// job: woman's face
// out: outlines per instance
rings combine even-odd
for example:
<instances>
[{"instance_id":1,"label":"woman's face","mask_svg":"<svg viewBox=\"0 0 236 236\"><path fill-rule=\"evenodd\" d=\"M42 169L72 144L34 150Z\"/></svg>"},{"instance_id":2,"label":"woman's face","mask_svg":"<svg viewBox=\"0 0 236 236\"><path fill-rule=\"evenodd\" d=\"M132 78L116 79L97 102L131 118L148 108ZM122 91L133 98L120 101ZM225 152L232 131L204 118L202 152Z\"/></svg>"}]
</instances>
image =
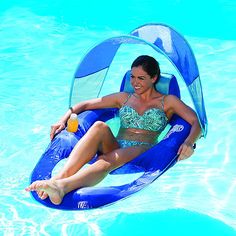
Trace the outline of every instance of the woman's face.
<instances>
[{"instance_id":1,"label":"woman's face","mask_svg":"<svg viewBox=\"0 0 236 236\"><path fill-rule=\"evenodd\" d=\"M156 76L153 78L146 72L143 70L142 66L137 66L139 67L133 67L131 70L131 84L134 89L135 93L137 94L141 94L149 89L153 87L154 83L156 80L157 79Z\"/></svg>"}]
</instances>

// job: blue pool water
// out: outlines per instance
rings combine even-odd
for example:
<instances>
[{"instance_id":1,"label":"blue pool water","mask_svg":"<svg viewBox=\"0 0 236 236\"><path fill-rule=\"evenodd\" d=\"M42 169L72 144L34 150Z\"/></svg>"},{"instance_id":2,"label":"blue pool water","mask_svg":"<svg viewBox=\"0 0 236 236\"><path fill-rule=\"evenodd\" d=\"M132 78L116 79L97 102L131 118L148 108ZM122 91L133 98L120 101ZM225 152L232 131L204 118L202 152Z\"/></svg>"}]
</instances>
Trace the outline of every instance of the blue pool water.
<instances>
[{"instance_id":1,"label":"blue pool water","mask_svg":"<svg viewBox=\"0 0 236 236\"><path fill-rule=\"evenodd\" d=\"M145 1L121 1L117 4L107 0L99 2L95 1L80 3L71 0L47 1L29 1L6 0L1 2L0 9L0 158L0 235L121 235L126 233L132 235L155 235L159 234L172 235L236 235L236 182L235 133L236 99L235 95L236 71L235 67L236 55L236 20L234 16L236 5L234 0L199 0L196 4L186 0L164 1L149 0ZM79 61L86 51L97 43L109 37L127 33L138 26L150 22L162 22L170 25L186 37L194 52L199 66L209 124L208 138L199 141L197 150L192 158L180 163L171 169L158 180L144 190L127 199L105 208L88 211L74 212L64 212L46 208L34 201L23 189L28 185L29 175L49 142L49 127L67 110L71 79ZM123 176L113 178L109 176L103 184L130 182ZM187 90L182 87L183 97L188 100ZM127 58L132 54L127 51Z\"/></svg>"}]
</instances>

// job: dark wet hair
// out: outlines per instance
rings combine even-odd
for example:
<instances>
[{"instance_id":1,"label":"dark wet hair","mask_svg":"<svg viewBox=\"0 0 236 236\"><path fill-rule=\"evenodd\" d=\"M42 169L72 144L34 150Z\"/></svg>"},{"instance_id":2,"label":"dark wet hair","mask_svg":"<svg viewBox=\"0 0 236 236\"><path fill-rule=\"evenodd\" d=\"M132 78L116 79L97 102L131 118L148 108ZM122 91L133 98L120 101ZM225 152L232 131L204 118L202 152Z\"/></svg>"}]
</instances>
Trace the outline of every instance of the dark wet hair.
<instances>
[{"instance_id":1,"label":"dark wet hair","mask_svg":"<svg viewBox=\"0 0 236 236\"><path fill-rule=\"evenodd\" d=\"M156 84L158 82L160 75L160 69L159 64L156 60L156 59L150 56L146 55L142 55L138 57L134 60L134 61L131 66L131 70L134 67L142 66L142 68L152 79L155 76L157 76Z\"/></svg>"}]
</instances>

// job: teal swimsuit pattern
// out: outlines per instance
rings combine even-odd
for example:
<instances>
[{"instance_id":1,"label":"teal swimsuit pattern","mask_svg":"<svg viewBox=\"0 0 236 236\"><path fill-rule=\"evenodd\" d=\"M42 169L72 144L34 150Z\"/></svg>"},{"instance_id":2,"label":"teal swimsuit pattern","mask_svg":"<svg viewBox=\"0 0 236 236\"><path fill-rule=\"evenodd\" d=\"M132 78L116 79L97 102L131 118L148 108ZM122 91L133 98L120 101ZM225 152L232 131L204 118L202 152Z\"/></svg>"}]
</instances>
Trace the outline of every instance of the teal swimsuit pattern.
<instances>
[{"instance_id":1,"label":"teal swimsuit pattern","mask_svg":"<svg viewBox=\"0 0 236 236\"><path fill-rule=\"evenodd\" d=\"M135 146L143 146L141 145L147 146L151 148L154 144L149 143L145 142L136 141L132 140L119 139L117 140L120 147L123 148Z\"/></svg>"},{"instance_id":2,"label":"teal swimsuit pattern","mask_svg":"<svg viewBox=\"0 0 236 236\"><path fill-rule=\"evenodd\" d=\"M120 108L119 113L121 125L121 128L125 128L126 129L130 128L139 129L161 133L165 128L168 122L168 119L164 111L164 97L163 95L162 104L162 109L156 108L152 108L148 109L141 115L132 107L128 105L125 105ZM119 143L121 147L125 147L141 145L152 145L149 143L142 142L127 140L118 140ZM127 101L125 103L127 102L131 95L131 93L128 97Z\"/></svg>"}]
</instances>

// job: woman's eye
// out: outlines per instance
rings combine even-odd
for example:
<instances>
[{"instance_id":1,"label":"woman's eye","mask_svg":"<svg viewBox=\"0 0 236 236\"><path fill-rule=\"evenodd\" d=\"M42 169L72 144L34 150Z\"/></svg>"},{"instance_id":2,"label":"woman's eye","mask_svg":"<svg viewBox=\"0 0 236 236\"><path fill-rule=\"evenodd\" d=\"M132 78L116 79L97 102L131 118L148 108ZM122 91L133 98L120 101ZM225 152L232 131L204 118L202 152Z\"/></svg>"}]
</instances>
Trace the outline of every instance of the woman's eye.
<instances>
[{"instance_id":1,"label":"woman's eye","mask_svg":"<svg viewBox=\"0 0 236 236\"><path fill-rule=\"evenodd\" d=\"M137 79L141 80L145 80L145 78L143 77L137 77ZM136 79L134 78L136 77L131 75L130 78L132 79Z\"/></svg>"},{"instance_id":2,"label":"woman's eye","mask_svg":"<svg viewBox=\"0 0 236 236\"><path fill-rule=\"evenodd\" d=\"M144 78L142 77L138 77L139 80L144 80Z\"/></svg>"}]
</instances>

